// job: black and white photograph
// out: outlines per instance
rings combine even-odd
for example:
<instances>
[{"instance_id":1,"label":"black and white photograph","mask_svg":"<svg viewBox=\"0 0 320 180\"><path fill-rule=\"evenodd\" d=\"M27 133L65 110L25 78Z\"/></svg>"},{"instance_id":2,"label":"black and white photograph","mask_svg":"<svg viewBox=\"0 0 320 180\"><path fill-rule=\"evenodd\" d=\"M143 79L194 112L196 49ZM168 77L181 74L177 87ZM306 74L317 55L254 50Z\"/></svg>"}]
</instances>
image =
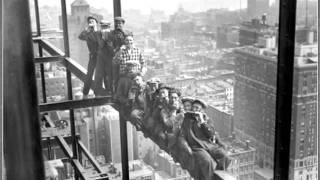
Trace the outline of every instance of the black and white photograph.
<instances>
[{"instance_id":1,"label":"black and white photograph","mask_svg":"<svg viewBox=\"0 0 320 180\"><path fill-rule=\"evenodd\" d=\"M1 104L0 179L7 180L319 180L319 138L318 93L319 87L318 50L318 0L1 0L1 39Z\"/></svg>"}]
</instances>

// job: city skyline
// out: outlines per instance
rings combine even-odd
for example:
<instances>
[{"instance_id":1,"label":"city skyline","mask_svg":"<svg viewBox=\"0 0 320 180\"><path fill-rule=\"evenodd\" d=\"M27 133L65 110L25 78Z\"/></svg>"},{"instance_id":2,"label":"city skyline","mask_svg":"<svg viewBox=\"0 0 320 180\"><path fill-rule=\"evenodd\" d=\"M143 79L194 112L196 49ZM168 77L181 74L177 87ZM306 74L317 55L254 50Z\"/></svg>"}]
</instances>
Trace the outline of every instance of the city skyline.
<instances>
[{"instance_id":1,"label":"city skyline","mask_svg":"<svg viewBox=\"0 0 320 180\"><path fill-rule=\"evenodd\" d=\"M199 1L195 0L169 0L155 1L141 0L137 1L127 0L121 0L122 11L133 9L137 10L136 9L140 10L144 14L149 14L151 10L157 10L164 11L166 15L170 15L174 13L179 7L183 7L187 11L194 12L198 12L205 11L209 9L223 9L234 10L243 9L247 8L247 0L237 0L236 2L233 0L223 0L225 1L217 0L203 0ZM85 0L93 7L99 9L106 9L109 13L113 13L113 2L104 0ZM59 3L52 1L39 1L39 7L48 6L58 6ZM67 11L70 12L70 6L74 0L69 0L65 3L67 3ZM271 5L277 1L274 0L269 0L269 5Z\"/></svg>"}]
</instances>

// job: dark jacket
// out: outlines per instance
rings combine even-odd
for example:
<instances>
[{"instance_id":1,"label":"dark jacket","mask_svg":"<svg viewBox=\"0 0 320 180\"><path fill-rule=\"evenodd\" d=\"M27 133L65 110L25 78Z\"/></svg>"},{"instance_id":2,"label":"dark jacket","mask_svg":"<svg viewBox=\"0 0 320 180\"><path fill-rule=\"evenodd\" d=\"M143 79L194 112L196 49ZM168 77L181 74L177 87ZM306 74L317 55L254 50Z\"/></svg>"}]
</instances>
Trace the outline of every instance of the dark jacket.
<instances>
[{"instance_id":1,"label":"dark jacket","mask_svg":"<svg viewBox=\"0 0 320 180\"><path fill-rule=\"evenodd\" d=\"M214 136L214 131L213 127L212 127L206 123L199 124L195 119L193 113L185 113L185 117L183 122L181 126L182 127L181 131L181 135L184 136L189 145L192 149L198 148L202 148L207 149L213 144L212 140Z\"/></svg>"},{"instance_id":2,"label":"dark jacket","mask_svg":"<svg viewBox=\"0 0 320 180\"><path fill-rule=\"evenodd\" d=\"M89 31L85 30L81 32L78 38L81 40L86 41L87 43L87 44L90 54L97 54L99 47L99 33L98 31L94 32L95 31Z\"/></svg>"},{"instance_id":3,"label":"dark jacket","mask_svg":"<svg viewBox=\"0 0 320 180\"><path fill-rule=\"evenodd\" d=\"M108 39L108 44L107 42L109 50L114 52L114 53L118 51L119 50L121 46L125 44L125 37L126 35L131 33L130 31L126 30L121 30L123 31L117 30L112 30L110 33L110 35Z\"/></svg>"}]
</instances>

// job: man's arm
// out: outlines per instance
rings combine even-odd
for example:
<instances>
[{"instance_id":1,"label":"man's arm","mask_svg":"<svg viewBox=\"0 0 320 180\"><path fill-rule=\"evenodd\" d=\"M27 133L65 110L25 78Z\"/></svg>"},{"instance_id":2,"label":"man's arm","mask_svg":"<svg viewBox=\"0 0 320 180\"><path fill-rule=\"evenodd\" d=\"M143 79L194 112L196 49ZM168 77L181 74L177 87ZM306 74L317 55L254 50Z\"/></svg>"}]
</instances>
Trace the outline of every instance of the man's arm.
<instances>
[{"instance_id":1,"label":"man's arm","mask_svg":"<svg viewBox=\"0 0 320 180\"><path fill-rule=\"evenodd\" d=\"M121 50L117 52L116 52L113 58L113 63L116 64L120 64L122 60L120 59L122 58L121 55L122 51Z\"/></svg>"},{"instance_id":2,"label":"man's arm","mask_svg":"<svg viewBox=\"0 0 320 180\"><path fill-rule=\"evenodd\" d=\"M111 32L106 33L105 41L107 48L109 52L113 53L113 57L114 55L114 45L113 41L114 37L113 35L113 31L109 31Z\"/></svg>"},{"instance_id":3,"label":"man's arm","mask_svg":"<svg viewBox=\"0 0 320 180\"><path fill-rule=\"evenodd\" d=\"M78 37L81 41L82 40L86 41L88 39L88 35L89 31L86 29L82 31Z\"/></svg>"},{"instance_id":4,"label":"man's arm","mask_svg":"<svg viewBox=\"0 0 320 180\"><path fill-rule=\"evenodd\" d=\"M200 127L205 136L209 139L212 139L214 136L214 128L207 123L208 122L204 122L200 124Z\"/></svg>"},{"instance_id":5,"label":"man's arm","mask_svg":"<svg viewBox=\"0 0 320 180\"><path fill-rule=\"evenodd\" d=\"M226 146L222 141L218 133L215 133L215 139L214 139L216 144L217 144L225 149L226 149Z\"/></svg>"}]
</instances>

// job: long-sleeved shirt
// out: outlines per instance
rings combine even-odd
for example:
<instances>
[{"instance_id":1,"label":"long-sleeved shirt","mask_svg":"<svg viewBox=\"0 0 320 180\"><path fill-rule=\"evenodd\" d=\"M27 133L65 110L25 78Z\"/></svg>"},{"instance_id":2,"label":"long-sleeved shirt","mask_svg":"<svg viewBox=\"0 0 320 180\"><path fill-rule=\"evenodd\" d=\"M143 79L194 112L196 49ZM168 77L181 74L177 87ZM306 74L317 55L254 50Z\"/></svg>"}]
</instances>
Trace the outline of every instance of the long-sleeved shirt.
<instances>
[{"instance_id":1,"label":"long-sleeved shirt","mask_svg":"<svg viewBox=\"0 0 320 180\"><path fill-rule=\"evenodd\" d=\"M134 47L130 49L128 48L121 48L119 52L117 54L115 58L115 62L117 65L118 63L120 67L119 74L123 75L127 73L128 69L127 63L130 61L131 62L136 62L137 65L131 68L135 68L131 71L136 72L141 72L143 67L145 66L145 61L143 57L142 53L139 48Z\"/></svg>"},{"instance_id":2,"label":"long-sleeved shirt","mask_svg":"<svg viewBox=\"0 0 320 180\"><path fill-rule=\"evenodd\" d=\"M78 38L81 40L86 41L87 43L87 44L90 54L96 54L98 52L99 46L99 32L97 31L89 31L85 30L81 32Z\"/></svg>"}]
</instances>

